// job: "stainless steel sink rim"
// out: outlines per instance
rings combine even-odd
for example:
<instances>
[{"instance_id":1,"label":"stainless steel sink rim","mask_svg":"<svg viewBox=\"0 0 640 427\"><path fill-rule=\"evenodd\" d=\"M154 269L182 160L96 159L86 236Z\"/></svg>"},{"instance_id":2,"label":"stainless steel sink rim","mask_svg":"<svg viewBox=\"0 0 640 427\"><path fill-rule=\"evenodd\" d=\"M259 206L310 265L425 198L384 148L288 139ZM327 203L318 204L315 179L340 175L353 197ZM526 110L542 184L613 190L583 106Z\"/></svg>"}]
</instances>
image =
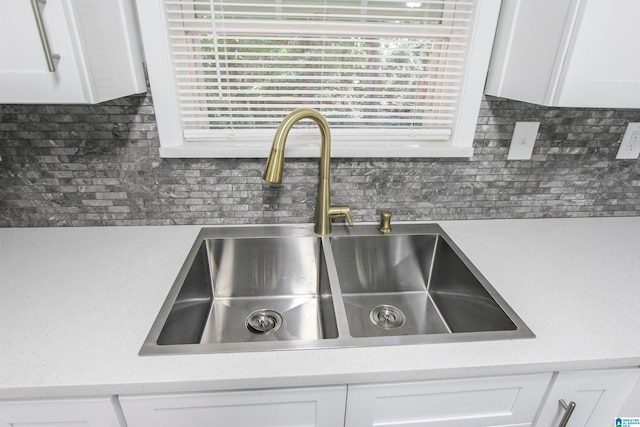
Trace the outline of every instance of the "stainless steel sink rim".
<instances>
[{"instance_id":1,"label":"stainless steel sink rim","mask_svg":"<svg viewBox=\"0 0 640 427\"><path fill-rule=\"evenodd\" d=\"M381 235L375 225L357 225L352 228L335 227L331 236L318 237L314 233L311 225L282 225L227 227L208 227L201 230L152 327L140 351L140 355L200 354L210 353L335 348L364 347L395 345L412 345L531 338L535 335L440 227L436 224L394 224L393 234ZM254 238L315 237L321 240L320 248L325 258L337 330L337 337L321 339L304 339L285 341L223 342L185 344L158 344L158 338L176 298L189 265L193 262L199 247L205 239L218 238ZM516 326L514 330L504 330L475 332L441 333L424 335L352 336L350 330L331 247L331 238L346 236L380 236L380 237L415 234L434 234L445 240L477 278L481 281L482 285Z\"/></svg>"}]
</instances>

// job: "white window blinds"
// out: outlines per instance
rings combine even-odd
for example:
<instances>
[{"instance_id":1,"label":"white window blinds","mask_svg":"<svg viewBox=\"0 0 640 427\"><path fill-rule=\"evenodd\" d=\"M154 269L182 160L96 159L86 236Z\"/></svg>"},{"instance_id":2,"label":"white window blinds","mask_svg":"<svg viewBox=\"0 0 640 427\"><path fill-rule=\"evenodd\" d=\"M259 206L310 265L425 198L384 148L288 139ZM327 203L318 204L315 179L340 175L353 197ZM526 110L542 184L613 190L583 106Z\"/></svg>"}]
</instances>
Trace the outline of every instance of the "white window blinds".
<instances>
[{"instance_id":1,"label":"white window blinds","mask_svg":"<svg viewBox=\"0 0 640 427\"><path fill-rule=\"evenodd\" d=\"M447 139L456 118L473 9L473 0L439 0L421 2L361 0L278 0L265 1L244 0L165 0L164 5L177 99L185 141L235 138L250 130L275 129L283 117L295 108L310 107L319 110L328 120L333 130L340 129L425 139Z\"/></svg>"}]
</instances>

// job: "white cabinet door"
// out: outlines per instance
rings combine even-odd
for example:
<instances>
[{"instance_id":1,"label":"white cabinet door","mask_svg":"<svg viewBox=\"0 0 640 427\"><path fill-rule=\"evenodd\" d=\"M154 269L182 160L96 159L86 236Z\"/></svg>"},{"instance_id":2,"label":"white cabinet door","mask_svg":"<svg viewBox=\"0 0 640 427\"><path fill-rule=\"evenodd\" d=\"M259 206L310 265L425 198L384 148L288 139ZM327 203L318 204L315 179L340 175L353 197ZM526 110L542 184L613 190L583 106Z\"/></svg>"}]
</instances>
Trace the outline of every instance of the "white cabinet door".
<instances>
[{"instance_id":1,"label":"white cabinet door","mask_svg":"<svg viewBox=\"0 0 640 427\"><path fill-rule=\"evenodd\" d=\"M615 417L620 416L619 412L640 377L640 369L613 370L592 371L560 372L555 379L537 422L536 427L557 427L564 415L565 410L560 403L561 398L566 404L575 403L575 408L566 427L614 427Z\"/></svg>"},{"instance_id":2,"label":"white cabinet door","mask_svg":"<svg viewBox=\"0 0 640 427\"><path fill-rule=\"evenodd\" d=\"M503 2L485 90L486 94L551 106L574 107L621 108L640 108L640 27L636 22L640 12L640 3L636 0L511 0Z\"/></svg>"},{"instance_id":3,"label":"white cabinet door","mask_svg":"<svg viewBox=\"0 0 640 427\"><path fill-rule=\"evenodd\" d=\"M469 427L484 426L530 426L537 412L551 378L551 373L516 376L495 377L386 384L349 386L345 427L384 426L400 425L405 426Z\"/></svg>"},{"instance_id":4,"label":"white cabinet door","mask_svg":"<svg viewBox=\"0 0 640 427\"><path fill-rule=\"evenodd\" d=\"M38 96L47 99L56 94L74 99L83 99L85 95L70 32L72 22L68 22L68 16L63 2L59 0L49 0L44 3L39 3L45 31L57 71L49 71L30 1L20 0L3 0L0 4L0 73L0 102L7 103L29 101L37 102Z\"/></svg>"},{"instance_id":5,"label":"white cabinet door","mask_svg":"<svg viewBox=\"0 0 640 427\"><path fill-rule=\"evenodd\" d=\"M633 108L640 107L640 30L636 19L640 16L640 3L636 0L587 0L581 2L577 17L578 23L573 31L554 103L561 106Z\"/></svg>"},{"instance_id":6,"label":"white cabinet door","mask_svg":"<svg viewBox=\"0 0 640 427\"><path fill-rule=\"evenodd\" d=\"M623 405L618 414L618 416L622 417L633 418L640 418L640 378L629 395L626 401Z\"/></svg>"},{"instance_id":7,"label":"white cabinet door","mask_svg":"<svg viewBox=\"0 0 640 427\"><path fill-rule=\"evenodd\" d=\"M35 2L42 18L42 33L37 25L36 14L29 0L1 0L0 5L0 103L95 103L146 91L138 33L133 0L39 0ZM46 61L41 34L46 35L55 70L51 72Z\"/></svg>"},{"instance_id":8,"label":"white cabinet door","mask_svg":"<svg viewBox=\"0 0 640 427\"><path fill-rule=\"evenodd\" d=\"M78 427L82 426L89 427L125 427L115 396L105 398L27 401L10 401L0 402L0 427Z\"/></svg>"},{"instance_id":9,"label":"white cabinet door","mask_svg":"<svg viewBox=\"0 0 640 427\"><path fill-rule=\"evenodd\" d=\"M346 386L326 387L225 392L184 394L157 396L121 396L119 399L128 427L185 427L226 426L233 427L250 426L273 427L301 426L336 427L343 426L346 396Z\"/></svg>"}]
</instances>

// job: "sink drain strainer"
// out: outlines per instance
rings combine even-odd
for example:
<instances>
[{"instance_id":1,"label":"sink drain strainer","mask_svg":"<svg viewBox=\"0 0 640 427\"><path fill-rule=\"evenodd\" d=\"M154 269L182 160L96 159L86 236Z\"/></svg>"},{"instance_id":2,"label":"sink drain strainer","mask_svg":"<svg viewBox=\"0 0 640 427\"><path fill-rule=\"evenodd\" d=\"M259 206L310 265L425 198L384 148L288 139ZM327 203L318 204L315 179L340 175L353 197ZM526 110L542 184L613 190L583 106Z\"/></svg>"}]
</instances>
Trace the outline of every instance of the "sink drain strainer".
<instances>
[{"instance_id":1,"label":"sink drain strainer","mask_svg":"<svg viewBox=\"0 0 640 427\"><path fill-rule=\"evenodd\" d=\"M372 309L370 313L370 319L374 325L387 330L393 330L402 327L405 323L405 316L403 312L396 307L389 305L381 305Z\"/></svg>"},{"instance_id":2,"label":"sink drain strainer","mask_svg":"<svg viewBox=\"0 0 640 427\"><path fill-rule=\"evenodd\" d=\"M283 322L282 316L276 311L264 309L253 311L246 319L246 326L249 331L258 334L268 334L277 331L281 326Z\"/></svg>"}]
</instances>

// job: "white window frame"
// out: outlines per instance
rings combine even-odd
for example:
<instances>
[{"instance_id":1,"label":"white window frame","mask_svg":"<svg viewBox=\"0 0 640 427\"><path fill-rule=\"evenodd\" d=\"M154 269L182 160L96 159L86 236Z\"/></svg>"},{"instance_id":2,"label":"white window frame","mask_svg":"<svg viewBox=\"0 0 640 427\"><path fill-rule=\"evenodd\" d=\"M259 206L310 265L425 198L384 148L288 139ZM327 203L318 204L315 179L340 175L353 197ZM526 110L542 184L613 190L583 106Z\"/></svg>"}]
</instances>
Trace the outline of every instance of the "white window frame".
<instances>
[{"instance_id":1,"label":"white window frame","mask_svg":"<svg viewBox=\"0 0 640 427\"><path fill-rule=\"evenodd\" d=\"M470 41L456 118L448 141L424 140L394 137L393 130L386 132L377 132L378 136L374 138L357 129L332 131L331 157L361 158L369 157L471 157L473 153L473 141L499 13L501 0L476 0L471 28ZM240 140L189 142L184 141L178 98L173 85L174 78L169 47L164 41L166 32L162 0L136 0L141 32L160 141L160 157L173 158L262 158L268 155L273 137L257 131L255 141ZM306 135L302 132L297 140L287 143L286 157L317 157L320 150L320 136L311 132Z\"/></svg>"}]
</instances>

